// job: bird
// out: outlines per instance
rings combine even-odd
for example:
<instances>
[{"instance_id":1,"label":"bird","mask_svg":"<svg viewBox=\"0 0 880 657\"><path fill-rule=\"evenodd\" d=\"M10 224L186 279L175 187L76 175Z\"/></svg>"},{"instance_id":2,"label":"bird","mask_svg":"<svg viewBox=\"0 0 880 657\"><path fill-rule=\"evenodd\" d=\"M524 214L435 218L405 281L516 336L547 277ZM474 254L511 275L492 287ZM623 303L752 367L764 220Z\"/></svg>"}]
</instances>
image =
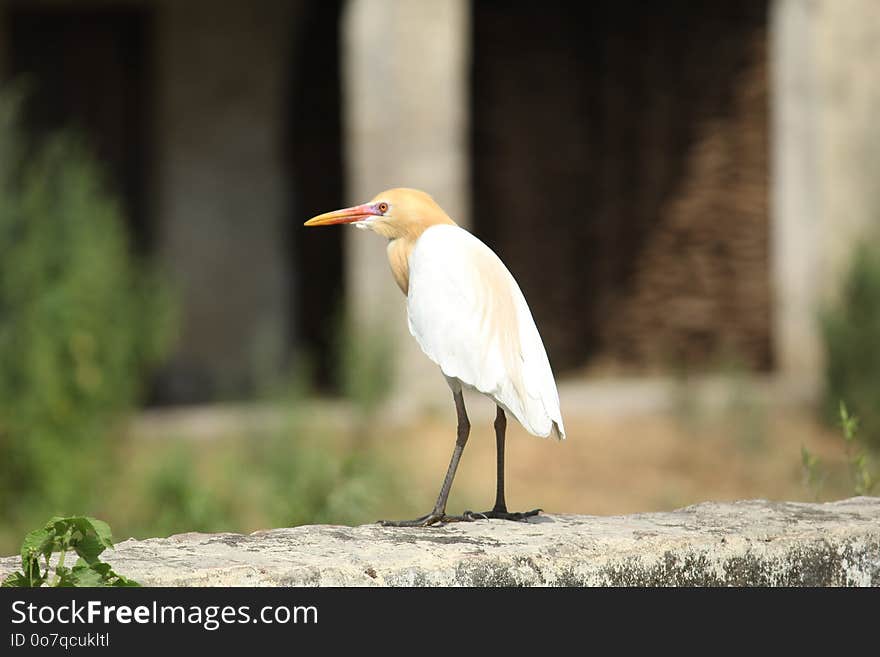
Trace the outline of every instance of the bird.
<instances>
[{"instance_id":1,"label":"bird","mask_svg":"<svg viewBox=\"0 0 880 657\"><path fill-rule=\"evenodd\" d=\"M508 512L505 498L504 463L507 414L512 415L532 436L566 438L555 379L544 345L524 295L514 277L495 252L475 235L456 224L427 192L404 187L385 190L366 203L321 214L306 221L305 227L347 224L373 232L387 240L387 255L393 279L406 297L408 328L426 356L438 366L451 389L457 416L456 444L436 502L430 513L412 520L380 520L384 526L412 527L482 519L523 521L543 511ZM456 471L471 430L463 395L463 389L473 389L495 402L496 466L496 497L493 509L480 513L466 511L460 515L447 515L446 506Z\"/></svg>"}]
</instances>

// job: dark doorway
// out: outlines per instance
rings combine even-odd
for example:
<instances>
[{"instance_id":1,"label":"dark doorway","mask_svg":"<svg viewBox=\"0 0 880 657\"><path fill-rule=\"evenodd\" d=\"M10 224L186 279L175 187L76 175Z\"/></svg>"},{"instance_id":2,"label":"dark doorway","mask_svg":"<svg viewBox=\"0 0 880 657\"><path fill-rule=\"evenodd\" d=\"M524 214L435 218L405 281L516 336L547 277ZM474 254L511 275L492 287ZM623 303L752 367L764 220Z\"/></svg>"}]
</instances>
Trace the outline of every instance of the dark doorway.
<instances>
[{"instance_id":1,"label":"dark doorway","mask_svg":"<svg viewBox=\"0 0 880 657\"><path fill-rule=\"evenodd\" d=\"M557 370L584 368L641 372L672 367L705 368L731 358L759 370L772 367L768 255L766 0L703 3L675 0L659 3L611 0L574 4L474 0L473 7L472 132L474 230L497 250L519 281L530 304Z\"/></svg>"},{"instance_id":2,"label":"dark doorway","mask_svg":"<svg viewBox=\"0 0 880 657\"><path fill-rule=\"evenodd\" d=\"M16 6L8 12L10 74L25 81L29 94L25 115L27 127L36 137L59 129L69 128L84 134L95 154L103 164L111 188L121 198L134 244L139 251L147 251L152 244L149 146L151 96L149 92L152 33L151 14L139 8L105 8L89 10L41 8L35 9Z\"/></svg>"},{"instance_id":3,"label":"dark doorway","mask_svg":"<svg viewBox=\"0 0 880 657\"><path fill-rule=\"evenodd\" d=\"M340 20L344 0L311 0L301 8L301 18L295 35L291 83L289 149L293 183L291 247L294 266L292 321L295 344L310 363L314 382L324 393L337 390L337 333L344 291L342 230L311 230L305 239L302 226L305 220L316 214L341 207L345 196L342 133L342 101L340 71Z\"/></svg>"}]
</instances>

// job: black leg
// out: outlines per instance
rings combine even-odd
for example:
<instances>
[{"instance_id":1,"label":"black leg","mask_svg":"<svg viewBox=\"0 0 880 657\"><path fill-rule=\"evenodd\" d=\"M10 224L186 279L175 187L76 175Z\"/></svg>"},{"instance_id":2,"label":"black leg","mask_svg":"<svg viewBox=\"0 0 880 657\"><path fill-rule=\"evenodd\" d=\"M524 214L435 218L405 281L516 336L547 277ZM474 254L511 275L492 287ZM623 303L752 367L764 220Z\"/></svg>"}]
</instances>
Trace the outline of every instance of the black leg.
<instances>
[{"instance_id":1,"label":"black leg","mask_svg":"<svg viewBox=\"0 0 880 657\"><path fill-rule=\"evenodd\" d=\"M508 512L505 499L504 468L505 439L506 429L506 416L503 409L498 405L494 426L496 435L497 465L497 472L496 501L492 510L482 513L475 513L467 510L462 516L466 519L501 519L519 521L537 515L542 509L535 509L525 512Z\"/></svg>"},{"instance_id":2,"label":"black leg","mask_svg":"<svg viewBox=\"0 0 880 657\"><path fill-rule=\"evenodd\" d=\"M496 436L497 467L496 490L496 499L493 511L498 512L507 513L504 491L504 458L506 426L506 416L503 409L499 406L497 410L496 418L494 424Z\"/></svg>"},{"instance_id":3,"label":"black leg","mask_svg":"<svg viewBox=\"0 0 880 657\"><path fill-rule=\"evenodd\" d=\"M447 516L445 512L447 501L462 453L469 436L470 423L466 413L462 392L461 390L453 394L456 407L458 423L456 444L437 500L431 513L413 520L391 521L382 520L378 522L385 526L426 526L441 522L448 522L470 520L474 518L463 516Z\"/></svg>"}]
</instances>

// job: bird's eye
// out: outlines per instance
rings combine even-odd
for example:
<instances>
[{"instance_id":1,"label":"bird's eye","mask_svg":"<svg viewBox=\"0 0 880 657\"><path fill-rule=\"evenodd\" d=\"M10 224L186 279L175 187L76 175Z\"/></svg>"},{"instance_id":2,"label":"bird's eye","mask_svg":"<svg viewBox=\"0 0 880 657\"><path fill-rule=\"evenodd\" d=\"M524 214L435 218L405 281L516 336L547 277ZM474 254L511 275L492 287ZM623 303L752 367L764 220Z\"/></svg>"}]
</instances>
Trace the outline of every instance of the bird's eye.
<instances>
[{"instance_id":1,"label":"bird's eye","mask_svg":"<svg viewBox=\"0 0 880 657\"><path fill-rule=\"evenodd\" d=\"M383 214L387 212L389 208L388 204L385 202L380 202L377 207L379 211L379 212Z\"/></svg>"}]
</instances>

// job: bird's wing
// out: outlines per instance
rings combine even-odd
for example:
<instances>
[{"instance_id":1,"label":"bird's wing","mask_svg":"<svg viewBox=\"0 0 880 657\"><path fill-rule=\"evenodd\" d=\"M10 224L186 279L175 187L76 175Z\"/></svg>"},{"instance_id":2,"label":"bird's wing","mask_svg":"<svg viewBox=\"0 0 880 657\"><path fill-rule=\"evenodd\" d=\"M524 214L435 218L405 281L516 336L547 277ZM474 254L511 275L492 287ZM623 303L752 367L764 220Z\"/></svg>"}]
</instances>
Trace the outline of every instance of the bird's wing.
<instances>
[{"instance_id":1,"label":"bird's wing","mask_svg":"<svg viewBox=\"0 0 880 657\"><path fill-rule=\"evenodd\" d=\"M492 250L470 233L456 226L441 225L429 228L419 238L409 260L410 273L407 305L410 331L428 357L438 365L446 376L455 378L489 396L516 417L526 430L535 435L565 437L557 390L545 349L525 299L512 275Z\"/></svg>"}]
</instances>

